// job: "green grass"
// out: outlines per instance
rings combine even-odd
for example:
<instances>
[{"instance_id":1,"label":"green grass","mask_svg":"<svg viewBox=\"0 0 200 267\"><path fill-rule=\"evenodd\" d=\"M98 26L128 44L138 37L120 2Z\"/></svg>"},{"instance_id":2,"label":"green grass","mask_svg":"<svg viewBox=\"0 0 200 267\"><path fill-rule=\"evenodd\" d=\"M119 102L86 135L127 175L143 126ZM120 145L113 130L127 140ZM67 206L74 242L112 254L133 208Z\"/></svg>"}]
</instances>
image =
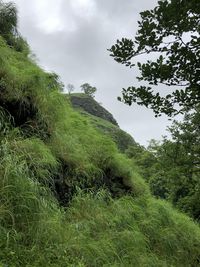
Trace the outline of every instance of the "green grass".
<instances>
[{"instance_id":1,"label":"green grass","mask_svg":"<svg viewBox=\"0 0 200 267\"><path fill-rule=\"evenodd\" d=\"M119 150L123 153L131 146L135 146L136 144L135 140L127 133L121 129L117 126L110 122L106 120L88 113L82 109L80 108L81 109L76 108L77 112L78 110L82 116L87 118L91 124L96 130L102 134L107 136L111 138L116 144Z\"/></svg>"},{"instance_id":2,"label":"green grass","mask_svg":"<svg viewBox=\"0 0 200 267\"><path fill-rule=\"evenodd\" d=\"M112 266L192 266L197 267L200 261L200 227L187 217L173 209L169 204L155 199L149 194L149 189L129 159L119 152L115 144L111 139L94 128L91 121L74 110L63 95L52 84L47 74L22 53L16 51L6 46L5 42L0 38L0 176L0 266L21 267ZM60 191L67 189L64 196L67 200L67 206L62 207L53 190L55 181L60 183Z\"/></svg>"},{"instance_id":3,"label":"green grass","mask_svg":"<svg viewBox=\"0 0 200 267\"><path fill-rule=\"evenodd\" d=\"M84 98L82 99L87 98L88 98L88 95L85 94L80 92L81 93L74 93L69 95L71 95L79 97L80 98Z\"/></svg>"}]
</instances>

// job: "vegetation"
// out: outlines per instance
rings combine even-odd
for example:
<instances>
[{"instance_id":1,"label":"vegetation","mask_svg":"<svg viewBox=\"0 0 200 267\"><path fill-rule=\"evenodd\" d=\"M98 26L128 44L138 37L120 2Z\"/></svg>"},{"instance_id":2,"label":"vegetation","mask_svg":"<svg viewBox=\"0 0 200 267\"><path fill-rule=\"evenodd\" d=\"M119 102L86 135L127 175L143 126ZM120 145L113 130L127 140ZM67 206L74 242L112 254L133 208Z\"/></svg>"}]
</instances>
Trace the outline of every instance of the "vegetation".
<instances>
[{"instance_id":1,"label":"vegetation","mask_svg":"<svg viewBox=\"0 0 200 267\"><path fill-rule=\"evenodd\" d=\"M136 65L131 61L134 57L146 54L158 55L157 59L153 60L151 56L146 63L137 62L141 75L137 80L148 82L150 86L148 86L143 85L139 87L130 87L122 90L122 98L119 99L130 105L135 102L140 105L151 108L155 112L156 116L160 115L164 113L170 116L185 112L196 106L200 101L200 50L199 46L200 38L199 36L200 32L199 24L200 20L200 2L197 0L166 0L162 1L158 1L158 5L152 10L141 12L141 20L139 23L139 29L134 40L123 38L110 48L111 54L117 62L124 64L129 67L133 67ZM158 84L170 86L174 88L172 92L163 96L151 87Z\"/></svg>"},{"instance_id":2,"label":"vegetation","mask_svg":"<svg viewBox=\"0 0 200 267\"><path fill-rule=\"evenodd\" d=\"M0 32L4 37L11 33L12 33L16 30L17 26L17 11L13 3L3 3L1 0L0 5L0 19L1 17L0 24L1 28Z\"/></svg>"},{"instance_id":3,"label":"vegetation","mask_svg":"<svg viewBox=\"0 0 200 267\"><path fill-rule=\"evenodd\" d=\"M68 94L71 94L73 92L75 88L73 84L68 84L67 87Z\"/></svg>"},{"instance_id":4,"label":"vegetation","mask_svg":"<svg viewBox=\"0 0 200 267\"><path fill-rule=\"evenodd\" d=\"M125 152L129 147L136 146L136 143L132 136L121 129L120 130L119 126L116 126L111 123L100 118L98 118L94 116L88 116L88 114L86 114L86 115L91 122L94 127L103 134L104 134L110 137L116 144L119 150L123 153L125 153Z\"/></svg>"},{"instance_id":5,"label":"vegetation","mask_svg":"<svg viewBox=\"0 0 200 267\"><path fill-rule=\"evenodd\" d=\"M10 46L5 37L1 35L0 40L0 192L0 266L20 267L24 266L28 267L97 266L198 266L200 262L200 230L198 225L185 215L181 214L164 201L154 199L150 194L149 189L137 171L131 160L119 152L114 142L94 128L89 120L74 110L64 95L60 93L60 85L58 76L45 72L33 62L24 50L19 51L16 46Z\"/></svg>"},{"instance_id":6,"label":"vegetation","mask_svg":"<svg viewBox=\"0 0 200 267\"><path fill-rule=\"evenodd\" d=\"M140 173L149 181L152 192L159 197L168 199L179 208L198 220L200 219L200 212L199 203L200 193L199 180L200 176L199 167L200 150L199 145L200 132L199 125L200 79L200 68L199 61L200 53L199 38L200 30L199 26L200 18L200 2L196 0L187 1L181 0L166 0L162 1L158 1L158 5L152 10L148 10L141 13L141 21L139 21L139 28L134 40L124 38L111 47L110 51L115 60L131 68L135 66L132 60L134 57L146 54L154 55L144 63L140 62L136 63L140 70L141 76L137 78L139 81L148 82L150 86L131 87L122 90L122 98L119 99L130 105L135 102L150 108L154 111L156 116L160 116L163 112L170 117L184 112L185 119L182 123L174 122L170 130L172 140L163 139L162 144L151 144L147 151L139 146L130 147L127 151L127 155L141 168ZM163 96L152 86L165 85L174 87L169 94ZM156 61L152 59L157 55Z\"/></svg>"},{"instance_id":7,"label":"vegetation","mask_svg":"<svg viewBox=\"0 0 200 267\"><path fill-rule=\"evenodd\" d=\"M156 196L161 198L170 200L177 207L199 221L200 219L200 208L199 204L200 194L200 164L199 160L200 156L200 144L199 140L200 136L199 121L199 107L196 110L185 115L183 122L179 122L175 121L169 129L172 139L168 140L166 137L161 143L155 142L151 142L147 150L140 148L131 147L127 151L128 156L141 168L140 173L149 182L152 193Z\"/></svg>"},{"instance_id":8,"label":"vegetation","mask_svg":"<svg viewBox=\"0 0 200 267\"><path fill-rule=\"evenodd\" d=\"M91 86L89 83L85 83L80 86L82 91L87 95L93 98L94 98L94 94L95 94L97 90L96 87Z\"/></svg>"},{"instance_id":9,"label":"vegetation","mask_svg":"<svg viewBox=\"0 0 200 267\"><path fill-rule=\"evenodd\" d=\"M116 144L119 150L124 153L129 147L135 147L136 143L132 136L120 129L116 121L113 117L111 113L109 112L97 102L92 98L87 96L84 94L77 93L75 94L71 94L70 97L71 102L74 108L78 111L90 121L91 123L97 130L111 138Z\"/></svg>"},{"instance_id":10,"label":"vegetation","mask_svg":"<svg viewBox=\"0 0 200 267\"><path fill-rule=\"evenodd\" d=\"M75 94L71 94L70 96L70 100L74 108L83 110L90 114L103 119L117 126L118 126L117 121L114 119L112 114L103 107L93 98L92 98L86 94L77 93Z\"/></svg>"},{"instance_id":11,"label":"vegetation","mask_svg":"<svg viewBox=\"0 0 200 267\"><path fill-rule=\"evenodd\" d=\"M9 2L5 3L0 0L0 34L6 41L9 46L14 47L16 51L22 52L23 51L27 56L30 51L27 43L21 36L17 30L17 11L15 5L11 2Z\"/></svg>"}]
</instances>

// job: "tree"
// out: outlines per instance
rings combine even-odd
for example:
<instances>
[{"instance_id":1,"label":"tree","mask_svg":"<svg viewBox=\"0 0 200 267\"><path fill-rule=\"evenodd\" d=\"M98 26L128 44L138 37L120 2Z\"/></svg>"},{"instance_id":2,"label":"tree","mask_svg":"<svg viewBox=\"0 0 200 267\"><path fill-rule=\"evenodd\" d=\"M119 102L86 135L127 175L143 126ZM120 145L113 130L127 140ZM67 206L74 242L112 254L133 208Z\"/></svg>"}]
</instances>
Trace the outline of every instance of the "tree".
<instances>
[{"instance_id":1,"label":"tree","mask_svg":"<svg viewBox=\"0 0 200 267\"><path fill-rule=\"evenodd\" d=\"M17 10L15 6L12 2L4 3L0 0L0 34L5 40L9 46L13 47L16 51L20 52L24 52L27 56L30 52L29 47L27 43L22 37L17 30Z\"/></svg>"},{"instance_id":2,"label":"tree","mask_svg":"<svg viewBox=\"0 0 200 267\"><path fill-rule=\"evenodd\" d=\"M68 94L71 94L75 89L74 85L72 84L68 84L67 86Z\"/></svg>"},{"instance_id":3,"label":"tree","mask_svg":"<svg viewBox=\"0 0 200 267\"><path fill-rule=\"evenodd\" d=\"M52 89L50 90L54 89L59 90L61 92L65 91L64 90L64 85L62 81L61 80L60 76L54 72L50 73L47 73L48 85L49 89Z\"/></svg>"},{"instance_id":4,"label":"tree","mask_svg":"<svg viewBox=\"0 0 200 267\"><path fill-rule=\"evenodd\" d=\"M155 154L151 149L147 149L144 147L138 144L136 144L134 145L129 147L125 152L129 159L130 157L135 165L139 167L138 170L138 171L146 181L149 181L150 178L154 172L154 168L157 161L157 160L154 154Z\"/></svg>"},{"instance_id":5,"label":"tree","mask_svg":"<svg viewBox=\"0 0 200 267\"><path fill-rule=\"evenodd\" d=\"M16 8L14 4L10 2L6 3L4 3L0 0L0 35L4 36L10 33L14 33L15 30L16 32L17 22L17 12Z\"/></svg>"},{"instance_id":6,"label":"tree","mask_svg":"<svg viewBox=\"0 0 200 267\"><path fill-rule=\"evenodd\" d=\"M185 115L183 122L174 121L173 125L169 129L171 136L171 140L164 139L161 145L155 147L157 161L149 183L153 194L160 197L169 199L172 203L182 210L193 216L196 220L200 220L200 205L199 201L200 197L200 122L200 109L198 106L194 112L190 112Z\"/></svg>"},{"instance_id":7,"label":"tree","mask_svg":"<svg viewBox=\"0 0 200 267\"><path fill-rule=\"evenodd\" d=\"M89 96L93 97L94 99L94 95L97 90L96 87L94 87L87 83L85 83L80 86L82 91Z\"/></svg>"},{"instance_id":8,"label":"tree","mask_svg":"<svg viewBox=\"0 0 200 267\"><path fill-rule=\"evenodd\" d=\"M148 147L144 148L138 145L137 146L129 147L126 152L127 156L132 159L135 164L139 167L138 171L145 179L149 184L152 194L159 198L166 199L173 203L176 207L185 212L195 219L200 221L200 201L199 203L200 195L200 106L195 108L195 110L186 114L182 122L174 121L172 125L168 129L171 135L171 139L164 138L161 143L154 140L151 140Z\"/></svg>"},{"instance_id":9,"label":"tree","mask_svg":"<svg viewBox=\"0 0 200 267\"><path fill-rule=\"evenodd\" d=\"M158 55L156 60L149 59L146 63L136 62L142 76L136 78L140 81L148 82L149 86L143 85L139 87L132 86L122 90L122 99L120 96L118 99L130 105L134 103L148 107L154 110L156 117L164 113L170 116L187 111L195 107L200 101L200 9L200 0L165 0L163 1L158 1L158 5L152 10L141 12L141 21L139 21L139 28L134 40L123 38L114 45L109 50L116 61L131 68L135 66L132 59L138 56L148 54ZM151 87L157 84L171 86L174 88L171 93L162 96Z\"/></svg>"}]
</instances>

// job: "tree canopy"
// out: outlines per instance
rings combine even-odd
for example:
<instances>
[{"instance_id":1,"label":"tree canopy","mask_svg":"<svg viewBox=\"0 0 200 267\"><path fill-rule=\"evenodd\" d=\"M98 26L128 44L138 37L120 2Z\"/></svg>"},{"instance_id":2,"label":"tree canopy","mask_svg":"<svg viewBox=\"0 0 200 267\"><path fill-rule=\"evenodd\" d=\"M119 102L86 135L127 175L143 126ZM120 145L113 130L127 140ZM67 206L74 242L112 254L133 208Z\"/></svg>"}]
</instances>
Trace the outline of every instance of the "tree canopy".
<instances>
[{"instance_id":1,"label":"tree canopy","mask_svg":"<svg viewBox=\"0 0 200 267\"><path fill-rule=\"evenodd\" d=\"M14 3L10 2L5 3L0 0L0 34L5 40L9 46L14 48L16 51L21 52L23 51L26 55L30 54L29 46L28 45L26 41L22 37L19 33L17 29L17 11L16 7Z\"/></svg>"},{"instance_id":2,"label":"tree canopy","mask_svg":"<svg viewBox=\"0 0 200 267\"><path fill-rule=\"evenodd\" d=\"M0 0L0 33L3 37L4 36L9 33L14 33L12 32L16 31L17 23L17 12L16 8L14 4L10 2L6 3L4 3Z\"/></svg>"},{"instance_id":3,"label":"tree canopy","mask_svg":"<svg viewBox=\"0 0 200 267\"><path fill-rule=\"evenodd\" d=\"M116 44L109 49L113 58L118 62L132 68L136 65L133 61L135 57L146 54L150 57L145 63L137 62L137 65L141 74L137 79L146 83L139 87L130 86L127 89L123 88L122 95L118 99L129 105L136 103L150 108L154 111L156 116L160 115L164 113L171 116L182 113L195 107L200 101L200 8L200 0L165 0L163 1L158 1L158 5L152 10L141 12L141 21L138 22L139 28L135 40L124 38L117 40ZM172 86L173 90L163 96L151 86L160 85ZM156 60L153 60L150 54L157 55ZM150 86L145 86L147 81Z\"/></svg>"},{"instance_id":4,"label":"tree canopy","mask_svg":"<svg viewBox=\"0 0 200 267\"><path fill-rule=\"evenodd\" d=\"M96 87L91 86L89 83L85 83L80 86L82 91L86 94L92 97L94 97L95 92L97 91Z\"/></svg>"},{"instance_id":5,"label":"tree canopy","mask_svg":"<svg viewBox=\"0 0 200 267\"><path fill-rule=\"evenodd\" d=\"M74 85L69 83L68 85L67 83L67 88L68 94L71 94L75 89Z\"/></svg>"},{"instance_id":6,"label":"tree canopy","mask_svg":"<svg viewBox=\"0 0 200 267\"><path fill-rule=\"evenodd\" d=\"M164 137L161 143L152 139L147 149L140 146L134 146L127 149L126 153L128 157L132 159L135 164L139 167L139 171L141 174L149 184L152 193L157 197L166 199L170 201L177 207L188 214L196 220L200 221L200 205L199 201L200 197L200 107L197 107L191 112L186 113L182 122L174 121L171 127L168 128L171 138Z\"/></svg>"},{"instance_id":7,"label":"tree canopy","mask_svg":"<svg viewBox=\"0 0 200 267\"><path fill-rule=\"evenodd\" d=\"M184 211L197 220L200 221L200 207L199 203L200 193L200 125L199 121L200 117L199 107L198 109L185 115L183 122L174 122L172 126L169 129L171 134L172 140L164 139L161 145L156 147L156 153L155 153L157 161L154 165L154 169L152 173L149 183L153 194L160 197L165 198L169 200L180 209Z\"/></svg>"},{"instance_id":8,"label":"tree canopy","mask_svg":"<svg viewBox=\"0 0 200 267\"><path fill-rule=\"evenodd\" d=\"M49 89L51 89L52 90L57 88L57 90L58 88L60 92L63 92L64 90L64 86L63 82L62 82L60 77L57 73L53 72L49 73L47 73L47 77L49 82L48 85Z\"/></svg>"}]
</instances>

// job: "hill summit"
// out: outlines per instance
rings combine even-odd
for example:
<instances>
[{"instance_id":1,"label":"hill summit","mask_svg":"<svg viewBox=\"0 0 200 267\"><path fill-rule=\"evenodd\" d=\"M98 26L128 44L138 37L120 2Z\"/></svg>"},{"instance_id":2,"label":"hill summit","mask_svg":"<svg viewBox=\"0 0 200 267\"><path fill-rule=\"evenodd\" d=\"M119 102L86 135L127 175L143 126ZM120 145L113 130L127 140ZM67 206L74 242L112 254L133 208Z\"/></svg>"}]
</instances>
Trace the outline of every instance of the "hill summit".
<instances>
[{"instance_id":1,"label":"hill summit","mask_svg":"<svg viewBox=\"0 0 200 267\"><path fill-rule=\"evenodd\" d=\"M80 93L75 93L70 95L70 99L74 108L81 108L90 114L103 119L110 122L114 125L118 126L118 124L116 120L114 118L112 114L101 105L92 97L86 94Z\"/></svg>"},{"instance_id":2,"label":"hill summit","mask_svg":"<svg viewBox=\"0 0 200 267\"><path fill-rule=\"evenodd\" d=\"M16 30L16 14L15 5L0 2L0 12L1 22L8 23L8 27L0 28L0 209L0 266L19 267L75 267L111 266L122 267L135 266L139 267L152 266L197 267L200 262L200 227L188 217L174 209L169 203L156 199L151 196L148 186L138 173L137 168L118 148L111 135L107 134L94 125L93 119L97 120L98 124L107 124L117 127L117 125L96 116L90 117L81 113L74 109L64 95L60 93L61 88L59 81L54 73L47 73L42 69L31 59L29 47Z\"/></svg>"},{"instance_id":3,"label":"hill summit","mask_svg":"<svg viewBox=\"0 0 200 267\"><path fill-rule=\"evenodd\" d=\"M129 147L137 145L133 137L129 134L124 131L119 127L117 122L114 118L112 114L101 105L93 98L85 94L81 93L77 93L75 94L70 94L70 96L69 97L73 107L83 116L87 117L87 118L96 129L102 133L108 136L113 140L114 140L118 147L121 152L125 152Z\"/></svg>"}]
</instances>

